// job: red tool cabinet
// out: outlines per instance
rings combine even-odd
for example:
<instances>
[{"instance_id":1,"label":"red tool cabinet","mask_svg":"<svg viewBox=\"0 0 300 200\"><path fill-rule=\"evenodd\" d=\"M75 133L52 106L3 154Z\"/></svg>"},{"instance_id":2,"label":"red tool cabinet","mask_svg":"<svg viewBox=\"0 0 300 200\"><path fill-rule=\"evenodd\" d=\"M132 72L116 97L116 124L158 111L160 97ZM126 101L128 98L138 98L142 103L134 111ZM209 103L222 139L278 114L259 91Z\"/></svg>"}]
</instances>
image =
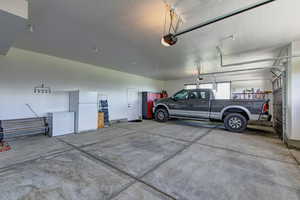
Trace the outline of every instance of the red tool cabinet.
<instances>
[{"instance_id":1,"label":"red tool cabinet","mask_svg":"<svg viewBox=\"0 0 300 200\"><path fill-rule=\"evenodd\" d=\"M142 92L142 113L143 119L153 119L154 115L153 114L152 107L153 109L153 104L155 99L160 99L162 95L161 94L161 93L146 92Z\"/></svg>"}]
</instances>

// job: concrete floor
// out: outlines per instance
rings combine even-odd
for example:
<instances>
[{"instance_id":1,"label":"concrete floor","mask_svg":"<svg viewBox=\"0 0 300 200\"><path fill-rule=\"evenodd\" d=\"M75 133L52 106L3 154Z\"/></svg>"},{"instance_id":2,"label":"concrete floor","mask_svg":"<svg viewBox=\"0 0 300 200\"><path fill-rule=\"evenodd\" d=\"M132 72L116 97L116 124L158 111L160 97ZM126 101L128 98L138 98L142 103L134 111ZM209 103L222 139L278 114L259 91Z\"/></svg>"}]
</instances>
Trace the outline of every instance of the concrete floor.
<instances>
[{"instance_id":1,"label":"concrete floor","mask_svg":"<svg viewBox=\"0 0 300 200\"><path fill-rule=\"evenodd\" d=\"M141 123L126 123L116 124L111 127L93 132L50 138L42 136L27 137L9 142L13 150L0 154L0 200L58 200L62 199L73 200L104 200L108 199L117 200L168 200L172 199L185 200L221 200L225 199L236 200L292 200L300 199L300 171L299 166L291 154L274 134L268 132L248 129L244 134L231 133L224 130L222 126L206 122L188 122L177 120L163 124L152 121L145 121Z\"/></svg>"}]
</instances>

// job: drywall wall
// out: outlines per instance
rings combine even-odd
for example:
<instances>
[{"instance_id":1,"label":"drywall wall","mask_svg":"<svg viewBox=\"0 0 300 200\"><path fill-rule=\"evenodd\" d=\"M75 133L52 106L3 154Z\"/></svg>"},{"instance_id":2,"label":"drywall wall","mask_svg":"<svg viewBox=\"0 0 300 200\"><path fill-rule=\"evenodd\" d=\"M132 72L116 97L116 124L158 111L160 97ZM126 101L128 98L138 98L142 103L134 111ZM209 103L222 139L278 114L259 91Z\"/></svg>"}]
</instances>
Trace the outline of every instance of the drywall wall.
<instances>
[{"instance_id":1,"label":"drywall wall","mask_svg":"<svg viewBox=\"0 0 300 200\"><path fill-rule=\"evenodd\" d=\"M294 59L289 59L288 63L287 76L287 101L286 110L287 124L286 126L287 130L286 132L288 139L293 140L300 140L300 94L299 96L300 90L300 58L292 58ZM290 46L289 53L291 55L300 55L300 41L295 41L297 42L292 42Z\"/></svg>"},{"instance_id":2,"label":"drywall wall","mask_svg":"<svg viewBox=\"0 0 300 200\"><path fill-rule=\"evenodd\" d=\"M0 31L0 55L6 55L10 48L14 43L19 34L24 33L22 32L26 31L27 25L27 20L23 18L7 12L0 9L0 22L1 26ZM2 1L0 4L1 5Z\"/></svg>"},{"instance_id":3,"label":"drywall wall","mask_svg":"<svg viewBox=\"0 0 300 200\"><path fill-rule=\"evenodd\" d=\"M164 86L164 82L126 73L90 65L59 58L33 52L12 48L6 56L0 56L0 119L10 119L28 117L34 117L33 113L27 108L25 104L30 104L37 113L42 116L49 112L63 111L67 111L69 107L69 100L68 91L74 90L97 91L101 95L108 96L111 121L114 120L127 118L127 88L136 88L142 91L152 91L156 92L161 90ZM38 95L33 93L33 88L41 83L42 79L48 87L49 85L53 92L51 95Z\"/></svg>"},{"instance_id":4,"label":"drywall wall","mask_svg":"<svg viewBox=\"0 0 300 200\"><path fill-rule=\"evenodd\" d=\"M204 80L200 82L203 83L210 83L215 81L220 82L232 81L231 88L231 92L241 92L242 89L247 88L249 89L254 88L260 88L264 90L272 90L271 75L271 73L260 73L258 74L254 73L252 74L241 74L229 76L217 76L216 78L212 77L204 77ZM184 84L196 83L195 82L195 78L191 78L189 79L170 80L165 82L165 88L169 94L170 95L171 95L180 90L184 88Z\"/></svg>"},{"instance_id":5,"label":"drywall wall","mask_svg":"<svg viewBox=\"0 0 300 200\"><path fill-rule=\"evenodd\" d=\"M272 82L269 80L247 80L245 81L233 81L231 85L232 89L231 89L233 93L237 93L244 92L242 91L246 88L247 89L255 88L253 89L260 89L264 91L267 90L272 90Z\"/></svg>"}]
</instances>

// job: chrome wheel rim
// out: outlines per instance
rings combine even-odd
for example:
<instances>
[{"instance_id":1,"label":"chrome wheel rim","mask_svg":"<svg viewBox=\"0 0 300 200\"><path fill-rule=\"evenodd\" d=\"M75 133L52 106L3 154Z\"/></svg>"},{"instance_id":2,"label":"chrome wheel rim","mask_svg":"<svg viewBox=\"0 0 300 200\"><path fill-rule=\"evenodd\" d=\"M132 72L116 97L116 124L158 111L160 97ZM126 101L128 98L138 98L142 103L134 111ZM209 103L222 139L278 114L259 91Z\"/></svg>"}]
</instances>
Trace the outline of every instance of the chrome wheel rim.
<instances>
[{"instance_id":1,"label":"chrome wheel rim","mask_svg":"<svg viewBox=\"0 0 300 200\"><path fill-rule=\"evenodd\" d=\"M159 120L163 120L164 118L165 117L163 112L161 111L159 112L158 113L158 118Z\"/></svg>"},{"instance_id":2,"label":"chrome wheel rim","mask_svg":"<svg viewBox=\"0 0 300 200\"><path fill-rule=\"evenodd\" d=\"M238 129L242 127L242 120L240 118L236 117L233 117L229 119L229 126L234 129Z\"/></svg>"}]
</instances>

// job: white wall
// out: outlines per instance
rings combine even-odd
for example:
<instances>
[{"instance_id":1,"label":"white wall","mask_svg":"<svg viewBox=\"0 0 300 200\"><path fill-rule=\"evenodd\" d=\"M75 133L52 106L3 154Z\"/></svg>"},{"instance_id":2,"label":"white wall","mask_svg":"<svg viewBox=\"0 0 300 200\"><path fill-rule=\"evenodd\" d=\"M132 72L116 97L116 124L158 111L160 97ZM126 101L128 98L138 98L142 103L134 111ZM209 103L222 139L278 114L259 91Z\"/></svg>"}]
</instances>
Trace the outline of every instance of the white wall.
<instances>
[{"instance_id":1,"label":"white wall","mask_svg":"<svg viewBox=\"0 0 300 200\"><path fill-rule=\"evenodd\" d=\"M244 91L242 90L246 88L249 89L253 88L255 89L268 90L272 90L272 82L269 80L248 80L246 81L236 81L238 82L233 81L231 85L232 89L232 93L233 92L239 93Z\"/></svg>"},{"instance_id":2,"label":"white wall","mask_svg":"<svg viewBox=\"0 0 300 200\"><path fill-rule=\"evenodd\" d=\"M0 56L0 119L10 119L28 117L34 116L24 104L29 103L39 115L44 115L48 112L61 111L67 111L69 107L68 93L63 91L78 90L97 91L101 94L108 96L109 102L110 116L111 120L122 119L127 118L127 88L136 88L142 91L160 91L164 86L164 82L126 73L68 60L28 51L12 48L9 52L7 56ZM41 80L45 81L46 85L51 87L54 92L50 95L37 95L33 93L33 88L40 84Z\"/></svg>"},{"instance_id":3,"label":"white wall","mask_svg":"<svg viewBox=\"0 0 300 200\"><path fill-rule=\"evenodd\" d=\"M294 58L290 60L289 60L288 64L287 85L287 135L288 139L295 140L300 140L300 94L300 62L300 58ZM290 47L289 52L290 55L300 55L300 41L296 41L298 42L293 42Z\"/></svg>"},{"instance_id":4,"label":"white wall","mask_svg":"<svg viewBox=\"0 0 300 200\"><path fill-rule=\"evenodd\" d=\"M220 76L216 77L216 82L232 81L231 88L232 92L240 92L241 90L242 89L247 88L251 89L252 88L260 88L264 90L272 90L271 75L272 74L253 74L251 75L247 74L243 74L245 75L231 76ZM195 83L195 78L185 78L187 79L172 80L166 81L165 85L165 89L168 91L169 95L171 95L180 90L184 88L184 84ZM215 79L211 77L207 77L200 83L209 83L214 82Z\"/></svg>"}]
</instances>

